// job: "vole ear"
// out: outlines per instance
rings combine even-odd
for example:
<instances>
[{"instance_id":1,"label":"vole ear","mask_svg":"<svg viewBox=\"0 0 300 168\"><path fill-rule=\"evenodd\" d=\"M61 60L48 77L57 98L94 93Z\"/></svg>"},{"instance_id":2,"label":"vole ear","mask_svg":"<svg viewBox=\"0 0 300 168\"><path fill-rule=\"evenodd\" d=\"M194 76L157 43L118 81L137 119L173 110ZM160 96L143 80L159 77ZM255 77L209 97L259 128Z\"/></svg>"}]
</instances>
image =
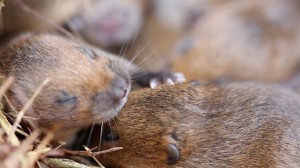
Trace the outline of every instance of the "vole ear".
<instances>
[{"instance_id":1,"label":"vole ear","mask_svg":"<svg viewBox=\"0 0 300 168\"><path fill-rule=\"evenodd\" d=\"M179 159L180 155L180 152L178 148L173 144L168 144L167 149L167 164L172 165L170 164L175 164Z\"/></svg>"},{"instance_id":2,"label":"vole ear","mask_svg":"<svg viewBox=\"0 0 300 168\"><path fill-rule=\"evenodd\" d=\"M166 149L167 156L166 160L167 164L172 165L170 164L174 164L179 160L180 156L180 151L178 143L172 136L173 135L166 135L164 136L163 137L163 144L165 145Z\"/></svg>"}]
</instances>

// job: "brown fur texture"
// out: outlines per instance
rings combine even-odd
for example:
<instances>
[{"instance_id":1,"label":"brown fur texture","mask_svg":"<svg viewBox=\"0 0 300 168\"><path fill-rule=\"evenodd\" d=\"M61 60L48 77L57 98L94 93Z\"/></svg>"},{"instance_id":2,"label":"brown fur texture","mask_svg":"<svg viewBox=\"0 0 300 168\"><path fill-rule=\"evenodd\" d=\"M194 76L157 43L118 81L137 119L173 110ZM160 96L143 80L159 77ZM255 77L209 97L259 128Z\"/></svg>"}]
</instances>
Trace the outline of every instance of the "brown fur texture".
<instances>
[{"instance_id":1,"label":"brown fur texture","mask_svg":"<svg viewBox=\"0 0 300 168\"><path fill-rule=\"evenodd\" d=\"M236 1L220 7L208 16L203 19L189 38L175 51L175 55L180 56L175 58L172 64L172 69L183 72L186 76L188 80L193 79L212 80L223 76L239 80L251 80L280 81L284 80L291 76L298 70L300 62L300 51L298 45L300 41L300 9L299 1L293 0L271 0L265 1L255 0L253 1Z\"/></svg>"},{"instance_id":2,"label":"brown fur texture","mask_svg":"<svg viewBox=\"0 0 300 168\"><path fill-rule=\"evenodd\" d=\"M146 89L130 93L128 102L120 114L116 125L112 126L113 133L119 134L120 139L114 142L104 141L104 147L121 146L125 149L105 154L100 156L100 161L109 167L193 167L213 168L218 167L300 167L300 161L299 157L300 151L300 96L289 90L273 85L248 82L248 83L205 84L198 86L190 84L183 84L172 86L162 86L154 90ZM180 154L179 160L171 165L167 165L167 160L173 153L167 148L171 144L176 147Z\"/></svg>"}]
</instances>

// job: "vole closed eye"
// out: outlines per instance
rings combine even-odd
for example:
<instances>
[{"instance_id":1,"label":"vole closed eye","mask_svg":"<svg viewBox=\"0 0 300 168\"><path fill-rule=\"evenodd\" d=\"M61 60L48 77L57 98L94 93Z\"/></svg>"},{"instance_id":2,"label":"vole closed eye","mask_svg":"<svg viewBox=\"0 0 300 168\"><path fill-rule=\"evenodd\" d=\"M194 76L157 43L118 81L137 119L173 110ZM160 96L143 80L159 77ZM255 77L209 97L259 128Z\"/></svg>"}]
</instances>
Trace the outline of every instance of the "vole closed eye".
<instances>
[{"instance_id":1,"label":"vole closed eye","mask_svg":"<svg viewBox=\"0 0 300 168\"><path fill-rule=\"evenodd\" d=\"M70 95L65 91L60 91L57 97L56 98L55 103L59 104L60 105L72 105L76 103L77 101L77 97L72 95Z\"/></svg>"}]
</instances>

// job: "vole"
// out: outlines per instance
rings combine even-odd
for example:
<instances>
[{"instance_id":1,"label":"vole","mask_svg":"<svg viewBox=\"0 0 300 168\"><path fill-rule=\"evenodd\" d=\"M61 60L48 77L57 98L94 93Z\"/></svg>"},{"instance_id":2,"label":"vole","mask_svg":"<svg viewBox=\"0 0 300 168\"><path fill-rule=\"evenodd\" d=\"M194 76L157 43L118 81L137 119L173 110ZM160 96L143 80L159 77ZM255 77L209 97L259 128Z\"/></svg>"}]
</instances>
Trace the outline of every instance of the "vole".
<instances>
[{"instance_id":1,"label":"vole","mask_svg":"<svg viewBox=\"0 0 300 168\"><path fill-rule=\"evenodd\" d=\"M182 81L183 77L177 74L169 72L158 73L153 73L144 71L124 59L83 43L73 40L55 35L47 34L27 34L16 39L1 53L0 66L0 72L6 76L14 76L15 82L8 93L8 98L16 109L20 110L37 88L45 79L50 79L50 81L41 92L34 102L31 109L26 114L27 118L41 127L49 128L56 126L60 128L61 133L65 134L66 129L75 131L89 125L105 122L117 116L126 101L131 88L131 79L144 86L149 86L154 87L162 83L168 83L172 84Z\"/></svg>"},{"instance_id":2,"label":"vole","mask_svg":"<svg viewBox=\"0 0 300 168\"><path fill-rule=\"evenodd\" d=\"M119 145L125 149L98 156L102 164L109 167L203 167L300 167L300 161L299 157L300 151L300 95L288 89L275 85L251 82L231 83L233 82L205 84L194 82L188 84L179 84L171 87L163 85L153 90L145 89L134 91L130 94L128 101L119 116L116 124L112 124L112 131L107 131L102 141L104 150Z\"/></svg>"},{"instance_id":3,"label":"vole","mask_svg":"<svg viewBox=\"0 0 300 168\"><path fill-rule=\"evenodd\" d=\"M189 37L186 37L174 51L175 58L171 64L172 70L182 71L186 76L188 80L194 79L211 80L224 76L238 80L261 80L275 82L286 80L299 70L300 56L300 51L298 45L300 38L300 23L299 2L295 0L273 0L265 1L256 0L252 1L237 1L221 6L209 15L202 19L200 24L196 27Z\"/></svg>"}]
</instances>

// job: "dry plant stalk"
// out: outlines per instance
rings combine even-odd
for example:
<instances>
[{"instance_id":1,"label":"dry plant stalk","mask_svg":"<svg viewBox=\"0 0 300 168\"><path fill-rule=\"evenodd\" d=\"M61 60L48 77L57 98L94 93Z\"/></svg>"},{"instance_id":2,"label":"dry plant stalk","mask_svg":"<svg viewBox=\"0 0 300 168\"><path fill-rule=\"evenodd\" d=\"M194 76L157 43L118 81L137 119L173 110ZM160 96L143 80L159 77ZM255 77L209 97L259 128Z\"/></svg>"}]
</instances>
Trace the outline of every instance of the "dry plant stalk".
<instances>
[{"instance_id":1,"label":"dry plant stalk","mask_svg":"<svg viewBox=\"0 0 300 168\"><path fill-rule=\"evenodd\" d=\"M89 150L83 151L75 151L64 149L55 149L51 151L54 152L57 150L57 153L60 153L62 155L67 155L82 156L95 157L95 156L103 154L124 149L123 147L115 147L111 148L107 150L97 152L93 152Z\"/></svg>"},{"instance_id":2,"label":"dry plant stalk","mask_svg":"<svg viewBox=\"0 0 300 168\"><path fill-rule=\"evenodd\" d=\"M0 35L3 31L3 25L4 27L3 22L3 18L2 11L2 7L4 7L4 0L0 0Z\"/></svg>"},{"instance_id":3,"label":"dry plant stalk","mask_svg":"<svg viewBox=\"0 0 300 168\"><path fill-rule=\"evenodd\" d=\"M29 166L24 166L27 164L26 159L27 159L26 154L33 146L34 141L38 138L39 134L39 132L37 131L35 131L31 133L29 137L22 142L19 147L15 150L9 153L8 155L5 159L0 165L0 167L5 168L14 168L21 167L22 164L22 167L27 167Z\"/></svg>"},{"instance_id":4,"label":"dry plant stalk","mask_svg":"<svg viewBox=\"0 0 300 168\"><path fill-rule=\"evenodd\" d=\"M0 108L0 124L7 136L11 131L12 133L12 127L10 123L8 121L6 117ZM0 103L2 107L1 101L3 96L5 92L10 86L13 82L13 77L8 77L6 81L4 83L0 88ZM7 140L11 145L15 146L19 146L20 143L17 137L13 133Z\"/></svg>"}]
</instances>

